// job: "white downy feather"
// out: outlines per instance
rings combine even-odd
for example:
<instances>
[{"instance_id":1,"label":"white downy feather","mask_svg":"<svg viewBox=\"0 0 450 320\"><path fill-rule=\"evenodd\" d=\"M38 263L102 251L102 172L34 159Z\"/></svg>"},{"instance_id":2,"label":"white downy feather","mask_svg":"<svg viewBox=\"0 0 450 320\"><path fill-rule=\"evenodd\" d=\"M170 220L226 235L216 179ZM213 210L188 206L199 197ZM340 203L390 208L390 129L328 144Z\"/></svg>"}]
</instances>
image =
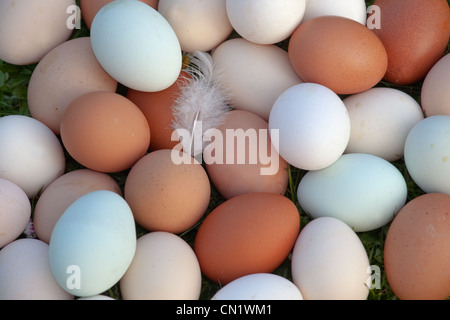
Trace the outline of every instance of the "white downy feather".
<instances>
[{"instance_id":1,"label":"white downy feather","mask_svg":"<svg viewBox=\"0 0 450 320\"><path fill-rule=\"evenodd\" d=\"M216 71L213 64L212 58L208 53L197 51L188 56L191 63L185 70L192 78L186 78L185 84L179 87L181 91L172 108L174 120L172 126L179 134L182 137L180 129L190 133L190 140L182 139L181 144L184 151L197 159L202 156L203 151L207 144L210 137L206 135L208 130L215 128L222 124L227 113L230 109L228 102L228 97L220 80L220 76Z\"/></svg>"}]
</instances>

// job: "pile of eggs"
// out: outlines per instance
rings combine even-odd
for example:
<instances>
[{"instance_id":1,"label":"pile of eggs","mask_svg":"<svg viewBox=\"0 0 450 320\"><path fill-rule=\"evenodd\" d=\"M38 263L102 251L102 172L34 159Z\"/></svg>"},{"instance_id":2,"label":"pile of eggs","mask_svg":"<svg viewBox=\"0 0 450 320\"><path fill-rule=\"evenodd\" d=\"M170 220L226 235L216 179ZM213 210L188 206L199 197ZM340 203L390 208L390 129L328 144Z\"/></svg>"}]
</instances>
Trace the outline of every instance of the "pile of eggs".
<instances>
[{"instance_id":1,"label":"pile of eggs","mask_svg":"<svg viewBox=\"0 0 450 320\"><path fill-rule=\"evenodd\" d=\"M375 279L369 255L358 235L387 228L382 269L395 296L401 299L444 299L450 296L450 142L450 8L447 0L375 0L369 9L364 0L208 0L96 0L4 0L0 2L0 59L13 65L36 65L28 85L29 115L9 115L0 117L0 299L200 299L205 281L217 284L217 291L207 297L215 300L238 299L367 299ZM263 129L270 133L272 153L277 157L278 171L271 175L260 175L267 163L242 164L174 163L172 156L178 142L171 139L172 107L185 77L183 58L196 51L209 52L229 97L230 110L220 129ZM418 84L422 87L419 101L402 88ZM407 194L411 182L424 192L412 199ZM74 29L81 27L81 16L88 35L73 37ZM274 272L286 262L290 269L286 276ZM121 290L117 296L107 295L111 287ZM404 163L407 173L398 170L397 162ZM294 171L303 173L298 181L292 179Z\"/></svg>"}]
</instances>

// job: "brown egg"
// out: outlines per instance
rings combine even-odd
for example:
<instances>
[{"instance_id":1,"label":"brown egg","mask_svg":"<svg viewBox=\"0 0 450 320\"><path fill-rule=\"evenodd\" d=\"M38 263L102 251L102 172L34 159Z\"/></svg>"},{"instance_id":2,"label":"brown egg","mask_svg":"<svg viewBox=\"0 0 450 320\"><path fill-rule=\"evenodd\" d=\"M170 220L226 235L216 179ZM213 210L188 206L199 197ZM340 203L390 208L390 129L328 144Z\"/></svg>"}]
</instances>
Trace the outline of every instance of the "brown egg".
<instances>
[{"instance_id":1,"label":"brown egg","mask_svg":"<svg viewBox=\"0 0 450 320\"><path fill-rule=\"evenodd\" d=\"M271 273L285 260L292 249L298 236L300 228L300 215L294 203L284 196L270 193L248 193L231 198L214 209L201 224L195 239L194 250L198 258L203 274L211 280L222 284L226 284L242 276L255 273Z\"/></svg>"},{"instance_id":2,"label":"brown egg","mask_svg":"<svg viewBox=\"0 0 450 320\"><path fill-rule=\"evenodd\" d=\"M364 91L376 85L383 77L387 68L387 55L384 46L374 33L365 26L351 19L337 16L322 16L303 22L294 32L290 40L288 50L290 61L295 71L303 81L317 83L325 86L339 94L351 94Z\"/></svg>"},{"instance_id":3,"label":"brown egg","mask_svg":"<svg viewBox=\"0 0 450 320\"><path fill-rule=\"evenodd\" d=\"M178 164L171 157L179 152L166 149L160 149L152 152L143 157L133 166L128 175L125 183L124 194L125 199L130 206L136 221L142 227L150 231L163 231L177 234L186 231L197 223L205 213L209 204L211 192L209 179L202 165L186 154L191 162Z\"/></svg>"},{"instance_id":4,"label":"brown egg","mask_svg":"<svg viewBox=\"0 0 450 320\"><path fill-rule=\"evenodd\" d=\"M254 192L266 192L284 195L288 182L288 163L280 157L272 144L267 122L256 114L243 110L231 110L227 115L225 122L217 128L221 131L219 148L212 148L215 144L211 143L204 153L204 159L209 177L216 188L226 199L245 193ZM234 154L233 159L226 159L230 154ZM208 152L209 148L215 152Z\"/></svg>"},{"instance_id":5,"label":"brown egg","mask_svg":"<svg viewBox=\"0 0 450 320\"><path fill-rule=\"evenodd\" d=\"M389 63L385 77L386 81L396 84L405 85L413 83L423 79L431 68L442 56L447 47L450 35L450 11L448 1L444 0L375 0L373 4L380 8L380 28L372 30L382 41L387 51Z\"/></svg>"},{"instance_id":6,"label":"brown egg","mask_svg":"<svg viewBox=\"0 0 450 320\"><path fill-rule=\"evenodd\" d=\"M64 146L73 158L82 165L90 169L102 172L119 172L130 168L138 160L147 153L150 142L150 129L144 115L137 106L128 99L116 93L103 91L87 93L74 100L67 108L61 120L60 134Z\"/></svg>"},{"instance_id":7,"label":"brown egg","mask_svg":"<svg viewBox=\"0 0 450 320\"><path fill-rule=\"evenodd\" d=\"M450 250L448 245L450 241L450 195L437 193L428 193L413 199L403 207L394 219L389 229L385 240L384 255L384 264L388 282L395 295L400 299L407 300L436 300L444 299L450 296Z\"/></svg>"},{"instance_id":8,"label":"brown egg","mask_svg":"<svg viewBox=\"0 0 450 320\"><path fill-rule=\"evenodd\" d=\"M30 112L33 117L48 126L55 134L59 134L61 117L68 105L74 100L80 96L89 92L96 91L108 91L115 92L117 88L117 81L107 74L97 60L91 46L90 37L83 37L67 41L53 49L43 57L34 70L30 79L28 90L28 103Z\"/></svg>"},{"instance_id":9,"label":"brown egg","mask_svg":"<svg viewBox=\"0 0 450 320\"><path fill-rule=\"evenodd\" d=\"M450 80L450 53L448 53L438 61L430 70L427 74L423 82L421 90L421 96L420 96L422 108L426 117L434 115L450 115L450 92L449 88Z\"/></svg>"},{"instance_id":10,"label":"brown egg","mask_svg":"<svg viewBox=\"0 0 450 320\"><path fill-rule=\"evenodd\" d=\"M98 11L104 6L109 3L113 1L114 0L94 0L96 1L88 0L80 0L80 5L82 17L89 30L90 28L93 20ZM156 11L158 7L158 0L139 0L149 5L155 9Z\"/></svg>"},{"instance_id":11,"label":"brown egg","mask_svg":"<svg viewBox=\"0 0 450 320\"><path fill-rule=\"evenodd\" d=\"M96 190L110 190L122 196L122 192L117 182L110 176L106 174L87 169L80 169L66 173L51 183L40 196L35 206L33 218L34 226L36 234L40 240L49 243L53 228L57 221L68 207L77 199L83 195Z\"/></svg>"},{"instance_id":12,"label":"brown egg","mask_svg":"<svg viewBox=\"0 0 450 320\"><path fill-rule=\"evenodd\" d=\"M178 140L172 142L172 136L173 130L171 126L173 121L172 106L175 100L180 93L180 86L185 82L185 78L190 76L185 71L181 71L179 78L172 86L164 90L156 92L145 92L129 89L127 94L127 98L137 105L145 115L151 129L152 135L150 146L150 150L171 149L176 146L179 142Z\"/></svg>"}]
</instances>

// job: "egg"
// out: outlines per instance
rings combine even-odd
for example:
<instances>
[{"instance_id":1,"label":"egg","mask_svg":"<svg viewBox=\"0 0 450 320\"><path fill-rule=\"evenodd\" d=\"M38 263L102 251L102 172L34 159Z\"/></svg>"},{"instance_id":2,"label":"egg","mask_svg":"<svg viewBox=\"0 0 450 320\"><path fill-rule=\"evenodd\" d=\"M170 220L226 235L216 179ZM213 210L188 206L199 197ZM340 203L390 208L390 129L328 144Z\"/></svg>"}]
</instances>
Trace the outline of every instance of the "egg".
<instances>
[{"instance_id":1,"label":"egg","mask_svg":"<svg viewBox=\"0 0 450 320\"><path fill-rule=\"evenodd\" d=\"M89 30L91 27L92 22L95 16L101 8L107 4L111 3L114 0L98 0L94 1L88 0L80 0L80 7L83 20ZM156 10L157 10L158 6L158 0L139 0L149 5Z\"/></svg>"},{"instance_id":2,"label":"egg","mask_svg":"<svg viewBox=\"0 0 450 320\"><path fill-rule=\"evenodd\" d=\"M413 127L407 137L405 144L404 159L407 170L413 180L424 192L429 193L437 192L441 193L450 194L450 172L449 167L450 151L450 116L444 115L436 115L425 118Z\"/></svg>"},{"instance_id":3,"label":"egg","mask_svg":"<svg viewBox=\"0 0 450 320\"><path fill-rule=\"evenodd\" d=\"M93 295L95 296L85 297L77 298L77 300L117 300L113 298L105 295Z\"/></svg>"},{"instance_id":4,"label":"egg","mask_svg":"<svg viewBox=\"0 0 450 320\"><path fill-rule=\"evenodd\" d=\"M202 278L199 263L193 250L188 243L178 236L168 232L150 232L140 237L137 241L136 254L129 268L120 281L120 288L122 296L124 300L199 300L202 284Z\"/></svg>"},{"instance_id":5,"label":"egg","mask_svg":"<svg viewBox=\"0 0 450 320\"><path fill-rule=\"evenodd\" d=\"M278 154L271 140L267 122L260 117L250 112L243 110L233 110L228 112L224 123L217 128L221 132L217 136L215 141L206 147L203 156L208 176L222 196L227 199L240 194L252 192L267 192L285 195L288 183L288 164ZM233 155L232 159L228 158Z\"/></svg>"},{"instance_id":6,"label":"egg","mask_svg":"<svg viewBox=\"0 0 450 320\"><path fill-rule=\"evenodd\" d=\"M342 155L348 144L350 136L350 119L346 108L340 97L330 89L322 85L313 83L303 83L290 87L279 96L271 110L268 125L272 137L274 130L279 136L279 146L274 146L281 157L291 165L304 170L316 170L324 168L330 165Z\"/></svg>"},{"instance_id":7,"label":"egg","mask_svg":"<svg viewBox=\"0 0 450 320\"><path fill-rule=\"evenodd\" d=\"M181 93L181 87L185 85L190 76L187 72L181 71L180 75L176 82L171 86L164 90L156 92L145 92L129 89L126 96L129 100L136 104L145 116L151 129L152 135L150 143L150 150L169 149L174 148L179 142L172 140L172 135L174 131L172 127L174 119L172 108L176 100Z\"/></svg>"},{"instance_id":8,"label":"egg","mask_svg":"<svg viewBox=\"0 0 450 320\"><path fill-rule=\"evenodd\" d=\"M264 0L226 0L226 7L229 20L234 29L238 33L244 38L255 43L266 44L274 44L287 39L302 21L305 11L305 0L281 0L276 1Z\"/></svg>"},{"instance_id":9,"label":"egg","mask_svg":"<svg viewBox=\"0 0 450 320\"><path fill-rule=\"evenodd\" d=\"M58 45L69 39L72 33L73 29L69 28L68 22L70 18L68 12L70 8L76 5L76 0L38 0L34 1L26 0L5 0L0 2L0 59L11 64L20 65L29 65L37 62L49 51Z\"/></svg>"},{"instance_id":10,"label":"egg","mask_svg":"<svg viewBox=\"0 0 450 320\"><path fill-rule=\"evenodd\" d=\"M448 246L450 231L450 221L449 217L450 199L449 195L437 193L429 193L417 197L407 203L394 219L388 230L384 246L384 263L387 281L397 298L404 300L440 300L447 299L450 295L450 274L448 266L450 262L450 253Z\"/></svg>"},{"instance_id":11,"label":"egg","mask_svg":"<svg viewBox=\"0 0 450 320\"><path fill-rule=\"evenodd\" d=\"M210 51L226 40L233 30L233 28L229 20L226 9L226 0L212 0L200 2L196 0L160 0L158 6L159 13L167 20L174 30L179 40L182 51L191 53L197 51Z\"/></svg>"},{"instance_id":12,"label":"egg","mask_svg":"<svg viewBox=\"0 0 450 320\"><path fill-rule=\"evenodd\" d=\"M1 248L18 238L25 229L31 217L31 204L25 192L19 187L11 181L0 178L0 248Z\"/></svg>"},{"instance_id":13,"label":"egg","mask_svg":"<svg viewBox=\"0 0 450 320\"><path fill-rule=\"evenodd\" d=\"M26 193L29 198L35 197L39 192L43 190L54 180L63 174L65 170L66 161L63 147L55 134L46 126L41 122L33 118L22 115L8 115L0 118L0 178L9 180L17 185Z\"/></svg>"},{"instance_id":14,"label":"egg","mask_svg":"<svg viewBox=\"0 0 450 320\"><path fill-rule=\"evenodd\" d=\"M448 53L440 59L431 69L427 74L423 82L421 90L421 103L425 116L440 115L450 115L450 92L448 89L448 83L450 83L450 53Z\"/></svg>"},{"instance_id":15,"label":"egg","mask_svg":"<svg viewBox=\"0 0 450 320\"><path fill-rule=\"evenodd\" d=\"M180 45L176 34L165 18L156 10L141 1L129 0L116 0L106 5L99 10L92 23L90 31L91 42L94 53L99 62L105 70L109 74L121 84L132 89L151 92L163 90L171 86L179 76L182 64L182 57Z\"/></svg>"},{"instance_id":16,"label":"egg","mask_svg":"<svg viewBox=\"0 0 450 320\"><path fill-rule=\"evenodd\" d=\"M141 110L127 98L115 92L101 91L95 91L83 95L71 102L66 109L61 119L60 132L62 142L68 153L80 164L92 170L108 173L119 172L128 169L148 152L151 136L151 130L145 117Z\"/></svg>"},{"instance_id":17,"label":"egg","mask_svg":"<svg viewBox=\"0 0 450 320\"><path fill-rule=\"evenodd\" d=\"M227 284L214 294L211 300L303 300L301 293L297 286L287 279L279 275L268 273L256 273L241 277Z\"/></svg>"},{"instance_id":18,"label":"egg","mask_svg":"<svg viewBox=\"0 0 450 320\"><path fill-rule=\"evenodd\" d=\"M294 70L303 81L321 84L329 88L338 94L352 94L362 92L371 88L380 82L386 73L388 62L388 56L381 40L370 30L364 25L354 20L339 16L320 16L302 23L293 33L290 39L288 49L289 58Z\"/></svg>"},{"instance_id":19,"label":"egg","mask_svg":"<svg viewBox=\"0 0 450 320\"><path fill-rule=\"evenodd\" d=\"M296 284L305 300L363 300L367 299L369 292L367 284L369 278L369 260L364 247L357 234L346 224L340 220L332 217L320 217L309 222L302 230L296 241L292 254L291 270L294 284Z\"/></svg>"},{"instance_id":20,"label":"egg","mask_svg":"<svg viewBox=\"0 0 450 320\"><path fill-rule=\"evenodd\" d=\"M298 201L303 210L314 218L327 216L336 218L346 223L356 232L365 232L374 230L386 225L390 222L406 202L408 189L405 179L399 170L391 163L377 156L366 154L353 153L343 155L330 166L323 169L307 172L301 180L297 190Z\"/></svg>"},{"instance_id":21,"label":"egg","mask_svg":"<svg viewBox=\"0 0 450 320\"><path fill-rule=\"evenodd\" d=\"M49 247L49 260L52 273L60 286L68 292L79 297L98 295L109 289L119 281L130 265L134 256L136 248L136 228L131 209L123 198L115 192L104 190L96 190L81 196L70 205L56 223L52 232Z\"/></svg>"},{"instance_id":22,"label":"egg","mask_svg":"<svg viewBox=\"0 0 450 320\"><path fill-rule=\"evenodd\" d=\"M42 122L52 130L55 134L60 134L60 123L62 115L69 104L77 98L87 93L94 91L106 91L115 92L117 88L117 81L107 74L98 62L92 50L90 37L82 37L64 42L47 53L40 61L32 73L28 87L27 97L30 114L36 119Z\"/></svg>"},{"instance_id":23,"label":"egg","mask_svg":"<svg viewBox=\"0 0 450 320\"><path fill-rule=\"evenodd\" d=\"M0 252L0 281L1 285L0 294L0 300L73 300L74 296L62 289L53 277L49 263L49 245L37 239L24 239L15 240L4 247Z\"/></svg>"},{"instance_id":24,"label":"egg","mask_svg":"<svg viewBox=\"0 0 450 320\"><path fill-rule=\"evenodd\" d=\"M302 22L321 16L331 15L345 17L356 21L366 26L367 15L366 10L366 2L363 0L343 0L339 1L327 0L306 0L306 4L305 13Z\"/></svg>"},{"instance_id":25,"label":"egg","mask_svg":"<svg viewBox=\"0 0 450 320\"><path fill-rule=\"evenodd\" d=\"M143 228L150 231L163 231L177 234L186 231L195 225L204 215L208 207L211 194L210 182L206 172L202 165L193 158L185 154L191 161L177 164L174 160L178 152L171 149L162 149L151 152L140 159L131 169L126 178L124 189L124 197L131 208L136 221Z\"/></svg>"},{"instance_id":26,"label":"egg","mask_svg":"<svg viewBox=\"0 0 450 320\"><path fill-rule=\"evenodd\" d=\"M52 231L55 224L69 206L76 200L83 195L96 190L108 190L116 193L122 196L122 192L117 182L109 175L88 169L78 169L66 173L52 182L42 193L35 204L33 216L34 229L38 238L44 242L49 243Z\"/></svg>"},{"instance_id":27,"label":"egg","mask_svg":"<svg viewBox=\"0 0 450 320\"><path fill-rule=\"evenodd\" d=\"M382 42L387 52L389 64L384 79L389 82L401 85L408 85L422 80L433 66L443 55L447 47L450 36L450 12L448 0L431 0L426 2L419 0L375 0L372 4L378 6L380 13L380 28L372 30Z\"/></svg>"},{"instance_id":28,"label":"egg","mask_svg":"<svg viewBox=\"0 0 450 320\"><path fill-rule=\"evenodd\" d=\"M420 104L411 96L403 91L397 89L385 87L375 87L364 92L351 95L343 99L350 117L351 127L350 139L347 147L345 153L367 153L375 155L391 162L396 161L403 158L405 141L407 136L414 125L423 119L424 115Z\"/></svg>"},{"instance_id":29,"label":"egg","mask_svg":"<svg viewBox=\"0 0 450 320\"><path fill-rule=\"evenodd\" d=\"M214 50L212 57L214 64L229 97L230 106L236 109L249 111L254 113L267 121L272 107L279 95L292 86L303 82L295 72L291 66L287 52L276 45L265 45L253 43L243 38L234 38L226 41Z\"/></svg>"},{"instance_id":30,"label":"egg","mask_svg":"<svg viewBox=\"0 0 450 320\"><path fill-rule=\"evenodd\" d=\"M210 280L224 285L242 276L255 273L271 273L287 258L293 247L300 228L300 215L294 203L283 195L260 192L243 194L227 200L212 210L203 221L199 228L195 238L194 247L203 274Z\"/></svg>"}]
</instances>

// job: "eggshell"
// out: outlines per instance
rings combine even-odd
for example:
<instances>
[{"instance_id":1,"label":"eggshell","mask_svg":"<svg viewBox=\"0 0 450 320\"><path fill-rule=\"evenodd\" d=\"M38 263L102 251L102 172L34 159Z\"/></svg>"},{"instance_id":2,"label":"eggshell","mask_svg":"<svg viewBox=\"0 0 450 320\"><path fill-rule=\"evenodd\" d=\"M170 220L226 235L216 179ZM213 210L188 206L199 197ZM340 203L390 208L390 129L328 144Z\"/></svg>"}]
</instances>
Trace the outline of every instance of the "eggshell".
<instances>
[{"instance_id":1,"label":"eggshell","mask_svg":"<svg viewBox=\"0 0 450 320\"><path fill-rule=\"evenodd\" d=\"M413 180L424 192L429 193L437 192L441 193L450 194L450 170L449 166L450 152L450 116L442 115L434 115L426 118L415 125L411 130L407 137L405 144L404 158L405 164L409 174Z\"/></svg>"},{"instance_id":2,"label":"eggshell","mask_svg":"<svg viewBox=\"0 0 450 320\"><path fill-rule=\"evenodd\" d=\"M369 291L366 284L369 279L369 260L364 247L356 233L346 224L340 220L332 217L322 217L311 221L303 228L295 244L292 255L292 264L291 269L293 280L301 292L305 300L362 300L367 299Z\"/></svg>"},{"instance_id":3,"label":"eggshell","mask_svg":"<svg viewBox=\"0 0 450 320\"><path fill-rule=\"evenodd\" d=\"M106 91L115 92L117 88L117 81L110 77L104 70L98 62L92 50L89 36L67 41L48 52L40 61L32 73L28 87L28 94L27 92L29 110L32 116L36 119L42 122L52 130L55 134L59 134L61 117L68 105L75 99L84 94L94 91Z\"/></svg>"},{"instance_id":4,"label":"eggshell","mask_svg":"<svg viewBox=\"0 0 450 320\"><path fill-rule=\"evenodd\" d=\"M132 210L137 223L142 227L150 231L163 231L175 233L181 233L192 227L200 220L207 210L210 201L211 189L209 180L205 170L202 165L189 156L190 162L174 163L175 150L161 149L152 152L141 158L131 169L125 182L124 195Z\"/></svg>"},{"instance_id":5,"label":"eggshell","mask_svg":"<svg viewBox=\"0 0 450 320\"><path fill-rule=\"evenodd\" d=\"M352 94L362 92L373 87L382 79L386 72L388 61L387 54L383 44L373 32L359 22L348 18L337 16L321 16L304 22L295 30L290 39L288 49L290 61L295 71L303 81L321 84L329 88L338 94Z\"/></svg>"},{"instance_id":6,"label":"eggshell","mask_svg":"<svg viewBox=\"0 0 450 320\"><path fill-rule=\"evenodd\" d=\"M54 180L63 174L65 169L65 157L63 148L60 142L54 133L46 126L41 122L31 117L20 115L8 115L0 118L0 178L9 180L17 185L26 193L29 198L36 196L39 192L43 190Z\"/></svg>"},{"instance_id":7,"label":"eggshell","mask_svg":"<svg viewBox=\"0 0 450 320\"><path fill-rule=\"evenodd\" d=\"M447 47L450 36L450 11L448 1L444 0L432 0L428 1L414 0L374 0L373 5L379 6L380 18L380 28L372 30L382 42L387 52L389 63L384 79L389 82L402 85L411 84L423 79L431 68L443 55Z\"/></svg>"},{"instance_id":8,"label":"eggshell","mask_svg":"<svg viewBox=\"0 0 450 320\"><path fill-rule=\"evenodd\" d=\"M395 218L390 226L385 240L384 251L384 262L387 280L394 293L399 299L408 300L442 300L450 297L450 271L448 267L450 263L450 252L448 245L450 234L450 220L449 215L450 195L431 193L419 196L408 202Z\"/></svg>"},{"instance_id":9,"label":"eggshell","mask_svg":"<svg viewBox=\"0 0 450 320\"><path fill-rule=\"evenodd\" d=\"M92 47L95 55L102 66L112 77L125 86L136 90L153 92L163 90L171 86L178 78L182 64L182 55L179 41L173 29L164 17L156 10L141 1L129 0L116 0L102 7L93 20L90 32Z\"/></svg>"},{"instance_id":10,"label":"eggshell","mask_svg":"<svg viewBox=\"0 0 450 320\"><path fill-rule=\"evenodd\" d=\"M274 44L287 39L302 21L305 11L305 0L281 0L276 1L266 0L226 0L226 7L229 20L234 29L244 38L255 43L266 44Z\"/></svg>"},{"instance_id":11,"label":"eggshell","mask_svg":"<svg viewBox=\"0 0 450 320\"><path fill-rule=\"evenodd\" d=\"M450 92L449 88L450 78L450 53L448 53L435 64L427 74L423 82L421 92L421 103L425 116L440 115L450 115Z\"/></svg>"},{"instance_id":12,"label":"eggshell","mask_svg":"<svg viewBox=\"0 0 450 320\"><path fill-rule=\"evenodd\" d=\"M117 182L110 176L106 174L87 169L78 169L67 173L61 176L52 182L40 196L35 205L33 213L33 217L34 227L37 237L44 242L49 243L52 231L55 224L69 206L77 199L83 195L96 190L110 190L122 196L122 192Z\"/></svg>"},{"instance_id":13,"label":"eggshell","mask_svg":"<svg viewBox=\"0 0 450 320\"><path fill-rule=\"evenodd\" d=\"M92 22L95 16L101 8L107 4L111 3L114 0L98 0L94 1L88 0L80 0L80 7L83 20L89 30L91 27ZM153 8L157 10L158 4L158 0L139 0L149 5Z\"/></svg>"},{"instance_id":14,"label":"eggshell","mask_svg":"<svg viewBox=\"0 0 450 320\"><path fill-rule=\"evenodd\" d=\"M18 238L25 229L31 217L31 204L25 192L13 182L0 178L0 248L1 248Z\"/></svg>"},{"instance_id":15,"label":"eggshell","mask_svg":"<svg viewBox=\"0 0 450 320\"><path fill-rule=\"evenodd\" d=\"M224 285L242 276L255 273L271 273L285 260L292 249L300 229L300 216L294 202L279 194L263 193L249 193L237 196L225 201L208 214L200 226L195 238L194 249L199 261L202 272L209 279Z\"/></svg>"},{"instance_id":16,"label":"eggshell","mask_svg":"<svg viewBox=\"0 0 450 320\"><path fill-rule=\"evenodd\" d=\"M398 89L381 87L376 87L363 92L349 96L343 99L349 114L351 123L351 130L350 139L347 147L345 153L367 153L375 155L392 162L403 158L405 142L408 134L414 125L424 118L421 106L412 96Z\"/></svg>"},{"instance_id":17,"label":"eggshell","mask_svg":"<svg viewBox=\"0 0 450 320\"><path fill-rule=\"evenodd\" d=\"M77 300L117 300L113 298L105 295L93 295L95 296L85 297L77 298Z\"/></svg>"},{"instance_id":18,"label":"eggshell","mask_svg":"<svg viewBox=\"0 0 450 320\"><path fill-rule=\"evenodd\" d=\"M49 244L49 259L52 272L59 285L68 292L78 297L98 295L107 290L119 281L131 263L135 253L136 245L136 237L135 224L131 210L125 200L115 192L104 190L96 190L82 196L73 202L62 215L54 227Z\"/></svg>"},{"instance_id":19,"label":"eggshell","mask_svg":"<svg viewBox=\"0 0 450 320\"><path fill-rule=\"evenodd\" d=\"M272 136L274 129L279 135L279 145L276 149L282 158L295 167L306 170L317 170L329 166L341 156L347 147L350 136L350 119L346 108L340 97L328 88L319 84L309 83L303 83L293 86L282 93L276 101L271 111L269 121L269 128Z\"/></svg>"},{"instance_id":20,"label":"eggshell","mask_svg":"<svg viewBox=\"0 0 450 320\"><path fill-rule=\"evenodd\" d=\"M356 232L364 232L377 229L389 223L406 202L408 192L406 182L400 171L388 161L373 155L367 154L352 153L343 155L334 163L328 167L320 170L307 172L300 182L297 191L298 201L303 210L314 218L326 216L336 218L346 223Z\"/></svg>"},{"instance_id":21,"label":"eggshell","mask_svg":"<svg viewBox=\"0 0 450 320\"><path fill-rule=\"evenodd\" d=\"M185 71L181 71L179 78L172 86L164 90L156 92L144 92L131 89L127 90L127 98L137 105L144 114L151 129L152 135L150 146L150 150L169 149L174 148L178 143L178 141L172 141L172 136L173 132L172 123L174 119L172 112L172 107L181 91L180 87L184 85L186 80L190 76Z\"/></svg>"},{"instance_id":22,"label":"eggshell","mask_svg":"<svg viewBox=\"0 0 450 320\"><path fill-rule=\"evenodd\" d=\"M49 245L37 239L19 239L10 243L0 251L0 281L1 285L0 294L0 300L73 300L74 296L62 289L55 280L52 274L49 263Z\"/></svg>"},{"instance_id":23,"label":"eggshell","mask_svg":"<svg viewBox=\"0 0 450 320\"><path fill-rule=\"evenodd\" d=\"M338 1L328 0L306 0L305 13L302 22L321 16L325 16L330 15L339 16L351 19L356 21L366 26L367 15L366 8L366 2L363 0L342 0Z\"/></svg>"},{"instance_id":24,"label":"eggshell","mask_svg":"<svg viewBox=\"0 0 450 320\"><path fill-rule=\"evenodd\" d=\"M252 112L261 117L267 121L272 107L279 95L292 86L303 82L294 71L290 63L288 55L286 51L275 45L263 45L254 43L242 38L237 38L228 40L215 49L212 56L218 74L220 74L223 85L229 95L230 104L233 108Z\"/></svg>"},{"instance_id":25,"label":"eggshell","mask_svg":"<svg viewBox=\"0 0 450 320\"><path fill-rule=\"evenodd\" d=\"M147 120L139 108L127 98L117 93L104 91L95 91L83 95L71 102L65 111L61 119L60 133L63 144L70 155L83 166L96 171L105 172L118 172L128 169L148 151L151 137L151 132Z\"/></svg>"},{"instance_id":26,"label":"eggshell","mask_svg":"<svg viewBox=\"0 0 450 320\"><path fill-rule=\"evenodd\" d=\"M196 0L160 0L158 6L158 10L163 17L168 21L174 30L180 42L181 49L185 52L204 51L210 51L227 39L232 32L233 28L228 18L226 7L226 0L212 0L200 2Z\"/></svg>"},{"instance_id":27,"label":"eggshell","mask_svg":"<svg viewBox=\"0 0 450 320\"><path fill-rule=\"evenodd\" d=\"M127 271L120 281L120 287L122 296L124 300L195 300L199 299L202 285L202 278L199 264L196 256L193 250L188 243L178 236L167 232L151 232L140 237L137 241L136 253L132 263Z\"/></svg>"},{"instance_id":28,"label":"eggshell","mask_svg":"<svg viewBox=\"0 0 450 320\"><path fill-rule=\"evenodd\" d=\"M69 39L73 30L68 27L68 21L70 17L68 13L70 7L76 5L76 0L5 0L0 2L0 59L9 63L17 65L26 65L36 63L49 51L58 45Z\"/></svg>"},{"instance_id":29,"label":"eggshell","mask_svg":"<svg viewBox=\"0 0 450 320\"><path fill-rule=\"evenodd\" d=\"M303 300L301 293L297 287L289 280L281 276L269 273L258 273L244 276L232 281L223 287L213 296L211 300Z\"/></svg>"}]
</instances>

